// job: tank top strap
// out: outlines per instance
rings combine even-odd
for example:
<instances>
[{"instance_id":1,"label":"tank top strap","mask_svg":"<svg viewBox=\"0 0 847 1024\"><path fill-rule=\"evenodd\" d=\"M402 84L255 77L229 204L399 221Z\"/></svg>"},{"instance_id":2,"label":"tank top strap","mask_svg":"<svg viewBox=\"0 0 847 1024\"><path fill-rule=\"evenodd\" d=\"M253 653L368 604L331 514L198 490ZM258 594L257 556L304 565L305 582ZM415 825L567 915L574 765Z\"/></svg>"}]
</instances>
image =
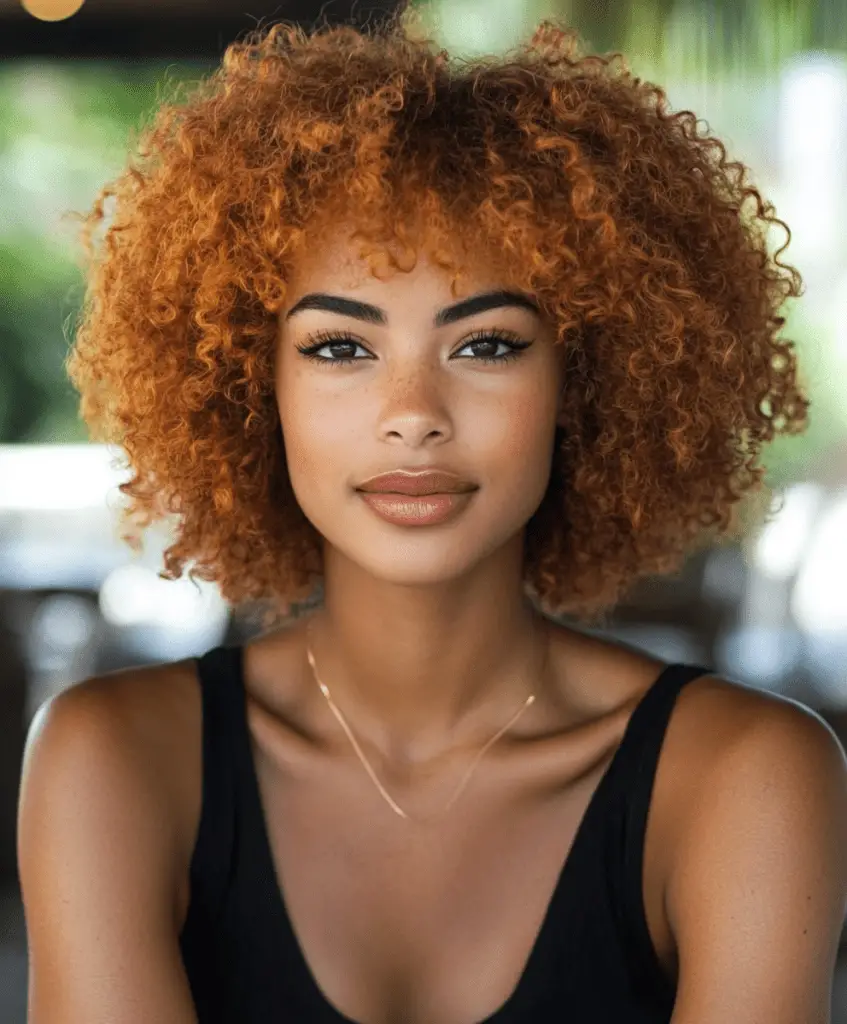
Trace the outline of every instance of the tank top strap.
<instances>
[{"instance_id":1,"label":"tank top strap","mask_svg":"<svg viewBox=\"0 0 847 1024\"><path fill-rule=\"evenodd\" d=\"M201 695L202 717L202 809L190 870L192 895L188 918L202 908L203 925L209 927L220 917L229 879L234 849L237 775L238 734L246 724L240 646L231 647L219 646L209 650L195 660Z\"/></svg>"},{"instance_id":2,"label":"tank top strap","mask_svg":"<svg viewBox=\"0 0 847 1024\"><path fill-rule=\"evenodd\" d=\"M620 813L615 816L618 826L612 883L618 890L619 906L622 912L621 926L628 936L636 967L636 985L667 988L667 980L656 957L645 914L643 895L644 844L647 822L657 767L670 718L679 693L685 685L702 676L714 674L714 669L676 662L666 666L634 709L618 752L617 777Z\"/></svg>"}]
</instances>

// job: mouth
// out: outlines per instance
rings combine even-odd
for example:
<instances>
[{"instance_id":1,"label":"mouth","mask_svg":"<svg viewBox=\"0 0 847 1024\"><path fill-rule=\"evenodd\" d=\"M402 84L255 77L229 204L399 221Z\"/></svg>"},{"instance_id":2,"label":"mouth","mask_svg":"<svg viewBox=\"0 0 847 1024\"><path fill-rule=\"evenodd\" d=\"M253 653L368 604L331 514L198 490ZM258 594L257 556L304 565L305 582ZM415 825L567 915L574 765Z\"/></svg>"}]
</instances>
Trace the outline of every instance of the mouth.
<instances>
[{"instance_id":1,"label":"mouth","mask_svg":"<svg viewBox=\"0 0 847 1024\"><path fill-rule=\"evenodd\" d=\"M433 492L417 495L392 492L378 492L358 491L366 504L385 521L400 526L426 526L448 522L467 507L475 491L457 492Z\"/></svg>"},{"instance_id":2,"label":"mouth","mask_svg":"<svg viewBox=\"0 0 847 1024\"><path fill-rule=\"evenodd\" d=\"M468 493L471 491L457 490L448 490L444 489L419 491L414 489L403 490L397 489L388 489L372 490L359 488L359 493L386 496L396 496L406 498L423 498L436 496Z\"/></svg>"},{"instance_id":3,"label":"mouth","mask_svg":"<svg viewBox=\"0 0 847 1024\"><path fill-rule=\"evenodd\" d=\"M415 473L407 470L397 470L376 476L355 488L368 493L397 494L411 496L429 496L437 494L458 493L466 493L477 489L476 485L461 478L451 471L431 469Z\"/></svg>"}]
</instances>

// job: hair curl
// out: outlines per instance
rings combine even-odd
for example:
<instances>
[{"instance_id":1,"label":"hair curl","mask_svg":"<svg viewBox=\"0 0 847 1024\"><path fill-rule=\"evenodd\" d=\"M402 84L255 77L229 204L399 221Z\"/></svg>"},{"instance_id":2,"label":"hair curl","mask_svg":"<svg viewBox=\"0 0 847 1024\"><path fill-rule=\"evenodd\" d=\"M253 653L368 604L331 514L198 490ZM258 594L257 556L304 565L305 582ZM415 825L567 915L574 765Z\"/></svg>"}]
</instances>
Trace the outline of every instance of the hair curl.
<instances>
[{"instance_id":1,"label":"hair curl","mask_svg":"<svg viewBox=\"0 0 847 1024\"><path fill-rule=\"evenodd\" d=\"M782 301L802 294L800 274L779 261L791 235L720 141L698 133L693 112L668 113L665 91L633 76L619 54L584 56L577 32L546 19L528 42L502 58L454 59L411 29L402 12L374 30L322 25L311 33L283 21L252 32L229 47L219 68L184 96L161 103L120 176L101 190L80 232L89 264L87 287L67 368L93 439L120 444L135 475L124 485L123 526L175 516L177 539L165 552L163 578L176 580L190 561L189 577L216 581L227 602L291 608L321 577L321 537L299 508L289 481L273 384L277 321L298 256L338 219L354 216L369 254L424 244L440 266L460 277L456 239L472 251L501 254L510 283L534 295L554 326L565 364L565 428L558 428L549 488L525 535L525 589L552 614L590 620L607 611L641 577L675 571L695 548L729 536L742 498L764 488L760 449L778 433L796 433L805 428L809 402L798 387L793 343L780 339ZM98 259L90 236L114 198L114 217ZM775 222L787 230L788 241L770 258L766 230ZM121 536L137 550L137 532Z\"/></svg>"}]
</instances>

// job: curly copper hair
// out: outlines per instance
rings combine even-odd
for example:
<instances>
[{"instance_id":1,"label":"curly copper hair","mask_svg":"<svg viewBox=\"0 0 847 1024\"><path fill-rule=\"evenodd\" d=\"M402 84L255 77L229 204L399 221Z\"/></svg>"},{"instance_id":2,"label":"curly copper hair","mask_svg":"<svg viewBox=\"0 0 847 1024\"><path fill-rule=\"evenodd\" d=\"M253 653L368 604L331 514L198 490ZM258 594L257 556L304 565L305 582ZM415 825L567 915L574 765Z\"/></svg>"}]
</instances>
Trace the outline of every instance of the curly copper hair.
<instances>
[{"instance_id":1,"label":"curly copper hair","mask_svg":"<svg viewBox=\"0 0 847 1024\"><path fill-rule=\"evenodd\" d=\"M311 32L283 21L255 30L229 46L216 72L160 105L120 176L101 190L80 232L90 270L67 368L93 439L120 445L133 471L122 522L145 528L158 519L175 516L177 539L165 552L163 578L178 579L190 561L189 577L215 581L228 603L290 608L321 579L321 537L299 508L290 484L273 382L278 318L298 256L340 217L355 217L372 270L377 254L422 245L455 281L463 274L456 239L472 251L500 254L509 283L534 295L555 328L566 369L566 428L558 428L549 489L526 531L524 589L550 613L590 621L611 608L638 578L676 571L695 548L730 537L740 500L764 489L760 448L777 433L800 433L810 404L799 388L793 342L780 339L782 302L802 294L800 274L779 260L791 233L717 139L700 134L693 112L668 113L664 90L634 77L620 56L582 55L578 33L550 19L528 41L502 58L455 59L415 32L402 11L371 30L323 24ZM115 210L98 259L90 240L110 198ZM777 222L789 237L772 259L767 252L767 229ZM121 539L138 548L132 528Z\"/></svg>"}]
</instances>

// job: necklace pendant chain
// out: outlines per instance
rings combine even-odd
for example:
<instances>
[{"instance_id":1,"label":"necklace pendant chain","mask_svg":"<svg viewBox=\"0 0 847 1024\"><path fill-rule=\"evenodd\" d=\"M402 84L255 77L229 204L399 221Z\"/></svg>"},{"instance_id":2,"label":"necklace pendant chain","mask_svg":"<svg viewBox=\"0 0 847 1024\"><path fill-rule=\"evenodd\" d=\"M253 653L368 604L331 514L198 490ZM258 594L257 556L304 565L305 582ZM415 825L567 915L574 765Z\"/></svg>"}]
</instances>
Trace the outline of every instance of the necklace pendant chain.
<instances>
[{"instance_id":1,"label":"necklace pendant chain","mask_svg":"<svg viewBox=\"0 0 847 1024\"><path fill-rule=\"evenodd\" d=\"M424 824L441 817L453 806L465 788L476 766L485 753L515 722L536 699L535 694L531 694L515 714L483 747L474 758L453 795L441 812L435 816L425 819L414 819L396 803L381 783L357 741L340 710L332 699L329 689L318 677L309 639L311 635L311 620L307 624L307 656L311 670L319 688L326 699L333 713L340 723L365 769L381 795L395 813L405 819ZM547 648L545 644L545 665Z\"/></svg>"}]
</instances>

